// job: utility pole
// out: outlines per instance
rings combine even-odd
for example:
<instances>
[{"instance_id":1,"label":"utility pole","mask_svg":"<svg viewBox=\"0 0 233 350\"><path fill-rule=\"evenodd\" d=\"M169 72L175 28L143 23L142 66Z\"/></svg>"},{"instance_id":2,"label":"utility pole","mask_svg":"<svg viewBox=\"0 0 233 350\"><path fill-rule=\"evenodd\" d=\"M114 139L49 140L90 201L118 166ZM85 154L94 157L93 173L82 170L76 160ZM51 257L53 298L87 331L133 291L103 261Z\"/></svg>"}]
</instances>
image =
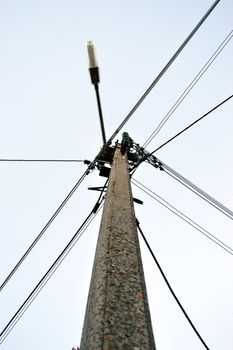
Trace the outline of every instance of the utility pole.
<instances>
[{"instance_id":1,"label":"utility pole","mask_svg":"<svg viewBox=\"0 0 233 350\"><path fill-rule=\"evenodd\" d=\"M154 87L200 27L208 17L220 0L216 0L178 49L107 142L106 138L98 85L100 81L98 63L96 58L94 44L90 40L87 45L91 81L95 88L103 143L102 153L97 161L101 176L109 177L109 181L99 234L96 250L83 328L80 350L155 350L155 346L150 316L141 256L129 176L128 163L129 147L125 144L117 145L114 155L109 145L120 130ZM103 165L107 162L112 163L111 170Z\"/></svg>"},{"instance_id":2,"label":"utility pole","mask_svg":"<svg viewBox=\"0 0 233 350\"><path fill-rule=\"evenodd\" d=\"M127 155L122 155L121 145L117 144L109 177L109 181L99 234L91 279L81 342L81 350L120 350L124 349L133 350L155 350L155 346L145 283L137 230L129 176Z\"/></svg>"}]
</instances>

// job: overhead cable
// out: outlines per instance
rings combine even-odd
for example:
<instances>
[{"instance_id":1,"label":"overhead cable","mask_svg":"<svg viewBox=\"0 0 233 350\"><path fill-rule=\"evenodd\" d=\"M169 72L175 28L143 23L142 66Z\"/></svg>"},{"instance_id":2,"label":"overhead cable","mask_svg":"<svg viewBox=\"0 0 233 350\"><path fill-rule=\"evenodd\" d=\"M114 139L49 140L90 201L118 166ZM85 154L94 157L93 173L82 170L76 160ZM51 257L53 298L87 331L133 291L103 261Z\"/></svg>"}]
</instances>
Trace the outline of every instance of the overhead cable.
<instances>
[{"instance_id":1,"label":"overhead cable","mask_svg":"<svg viewBox=\"0 0 233 350\"><path fill-rule=\"evenodd\" d=\"M91 163L91 161L87 160L68 159L14 159L0 158L0 162L68 162L84 162L84 164L88 164L87 165Z\"/></svg>"},{"instance_id":2,"label":"overhead cable","mask_svg":"<svg viewBox=\"0 0 233 350\"><path fill-rule=\"evenodd\" d=\"M194 87L204 74L219 55L232 38L233 36L233 30L230 31L230 32L215 51L209 59L198 73L191 82L186 88L168 112L161 121L155 130L151 134L148 138L143 145L143 147L147 147L147 146L154 138L160 131L164 125L176 110L178 107L189 93Z\"/></svg>"},{"instance_id":3,"label":"overhead cable","mask_svg":"<svg viewBox=\"0 0 233 350\"><path fill-rule=\"evenodd\" d=\"M194 228L207 238L230 254L233 255L233 249L208 231L193 220L184 214L179 210L177 209L167 201L150 189L137 180L136 179L132 179L132 183L141 190L159 203L184 221Z\"/></svg>"},{"instance_id":4,"label":"overhead cable","mask_svg":"<svg viewBox=\"0 0 233 350\"><path fill-rule=\"evenodd\" d=\"M205 349L209 350L209 349L205 342L198 331L197 330L187 313L179 300L171 286L165 274L160 265L151 248L142 230L138 221L137 219L137 226L140 233L150 253L151 253L152 257L156 264L166 284L175 300L183 313L185 317L194 331L201 342L205 348Z\"/></svg>"},{"instance_id":5,"label":"overhead cable","mask_svg":"<svg viewBox=\"0 0 233 350\"><path fill-rule=\"evenodd\" d=\"M99 152L96 156L92 162L88 161L87 160L88 167L86 170L68 194L55 212L46 224L32 243L24 254L20 259L12 270L0 286L0 293L6 285L20 266L31 251L38 242L49 227L60 212L75 192L84 179L95 167L96 163L101 155L107 147L109 143L106 143Z\"/></svg>"},{"instance_id":6,"label":"overhead cable","mask_svg":"<svg viewBox=\"0 0 233 350\"><path fill-rule=\"evenodd\" d=\"M14 315L4 328L0 334L0 344L2 344L5 339L9 334L15 326L36 297L47 283L57 269L80 238L102 207L102 203L104 199L103 195L103 191L102 191L93 209L87 217L79 228L66 246L38 283L25 300L18 309Z\"/></svg>"},{"instance_id":7,"label":"overhead cable","mask_svg":"<svg viewBox=\"0 0 233 350\"><path fill-rule=\"evenodd\" d=\"M153 154L162 148L176 138L193 126L203 119L209 115L214 111L227 102L233 97L233 95L230 96L214 107L209 111L202 116L186 127L179 132L167 141L157 148L152 152L148 155Z\"/></svg>"},{"instance_id":8,"label":"overhead cable","mask_svg":"<svg viewBox=\"0 0 233 350\"><path fill-rule=\"evenodd\" d=\"M151 165L155 168L160 170L164 172L173 178L195 194L201 198L225 215L231 219L233 219L233 212L227 207L221 203L204 191L182 175L173 169L164 162L147 151L139 145L134 143L133 148L137 155L139 160L129 168L132 177L141 161L141 160L145 160Z\"/></svg>"},{"instance_id":9,"label":"overhead cable","mask_svg":"<svg viewBox=\"0 0 233 350\"><path fill-rule=\"evenodd\" d=\"M171 65L179 55L184 48L197 31L207 18L214 9L219 2L221 0L216 0L199 22L192 31L187 37L172 57L161 71L141 97L121 123L112 135L107 143L110 144L118 133L123 127L126 123L131 117L148 95L154 87L162 77Z\"/></svg>"},{"instance_id":10,"label":"overhead cable","mask_svg":"<svg viewBox=\"0 0 233 350\"><path fill-rule=\"evenodd\" d=\"M12 270L2 283L0 287L0 293L6 285L10 280L14 274L26 258L44 234L55 219L60 212L64 207L82 182L89 172L95 161L93 161L89 166L88 168L79 179L71 190L60 205L52 216L31 244L23 255L19 260Z\"/></svg>"},{"instance_id":11,"label":"overhead cable","mask_svg":"<svg viewBox=\"0 0 233 350\"><path fill-rule=\"evenodd\" d=\"M169 166L158 158L152 155L150 155L147 159L148 163L152 165L154 167L160 169L180 183L201 198L214 207L222 213L232 219L233 219L233 212L228 208L214 198L183 176ZM145 152L144 150L145 154L148 154Z\"/></svg>"},{"instance_id":12,"label":"overhead cable","mask_svg":"<svg viewBox=\"0 0 233 350\"><path fill-rule=\"evenodd\" d=\"M141 163L147 160L148 161L153 155L156 152L162 148L176 138L194 125L198 123L199 121L203 119L221 106L228 101L233 97L233 95L231 95L220 103L214 107L209 111L199 118L194 121L194 122L190 124L172 137L157 148L152 152L151 153L146 151L143 147L141 147L137 144L135 144L135 145L137 149L140 153L140 157L136 164L133 165L130 170L131 172L131 176L134 174L138 167Z\"/></svg>"},{"instance_id":13,"label":"overhead cable","mask_svg":"<svg viewBox=\"0 0 233 350\"><path fill-rule=\"evenodd\" d=\"M164 172L166 173L177 181L184 186L203 199L229 218L233 220L233 212L228 208L218 201L204 191L187 179L169 167L165 165L164 168ZM168 167L168 169L165 168Z\"/></svg>"}]
</instances>

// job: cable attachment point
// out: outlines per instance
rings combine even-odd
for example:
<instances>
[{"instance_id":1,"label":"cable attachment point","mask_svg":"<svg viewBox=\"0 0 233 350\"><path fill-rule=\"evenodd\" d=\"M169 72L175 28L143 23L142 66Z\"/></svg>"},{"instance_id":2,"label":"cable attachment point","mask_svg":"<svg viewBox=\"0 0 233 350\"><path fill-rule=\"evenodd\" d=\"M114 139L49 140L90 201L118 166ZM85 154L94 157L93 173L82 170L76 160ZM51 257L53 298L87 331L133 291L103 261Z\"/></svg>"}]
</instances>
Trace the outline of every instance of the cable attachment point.
<instances>
[{"instance_id":1,"label":"cable attachment point","mask_svg":"<svg viewBox=\"0 0 233 350\"><path fill-rule=\"evenodd\" d=\"M121 149L121 154L123 155L127 154L128 155L133 145L133 141L132 138L130 138L128 133L127 132L123 132L122 136Z\"/></svg>"},{"instance_id":2,"label":"cable attachment point","mask_svg":"<svg viewBox=\"0 0 233 350\"><path fill-rule=\"evenodd\" d=\"M156 168L162 171L164 171L163 163L154 156L152 155L151 155L147 158L147 162Z\"/></svg>"},{"instance_id":3,"label":"cable attachment point","mask_svg":"<svg viewBox=\"0 0 233 350\"><path fill-rule=\"evenodd\" d=\"M141 156L136 147L134 146L136 145L132 138L131 138L127 132L124 132L122 135L121 150L121 154L123 155L127 155L128 159L129 169L130 172L134 166L139 162Z\"/></svg>"}]
</instances>

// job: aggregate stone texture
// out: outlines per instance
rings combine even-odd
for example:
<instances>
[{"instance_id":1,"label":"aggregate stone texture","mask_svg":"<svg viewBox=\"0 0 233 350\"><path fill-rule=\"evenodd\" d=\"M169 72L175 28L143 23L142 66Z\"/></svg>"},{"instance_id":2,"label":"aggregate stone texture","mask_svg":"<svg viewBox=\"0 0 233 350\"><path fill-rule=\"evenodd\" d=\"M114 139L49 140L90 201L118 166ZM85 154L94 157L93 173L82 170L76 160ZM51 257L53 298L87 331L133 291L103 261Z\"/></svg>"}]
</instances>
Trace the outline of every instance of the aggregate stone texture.
<instances>
[{"instance_id":1,"label":"aggregate stone texture","mask_svg":"<svg viewBox=\"0 0 233 350\"><path fill-rule=\"evenodd\" d=\"M133 204L128 171L128 162L126 156L122 156L118 145L115 154L110 176L97 245L90 286L81 342L81 350L142 350L154 350L155 346L147 296L138 238Z\"/></svg>"}]
</instances>

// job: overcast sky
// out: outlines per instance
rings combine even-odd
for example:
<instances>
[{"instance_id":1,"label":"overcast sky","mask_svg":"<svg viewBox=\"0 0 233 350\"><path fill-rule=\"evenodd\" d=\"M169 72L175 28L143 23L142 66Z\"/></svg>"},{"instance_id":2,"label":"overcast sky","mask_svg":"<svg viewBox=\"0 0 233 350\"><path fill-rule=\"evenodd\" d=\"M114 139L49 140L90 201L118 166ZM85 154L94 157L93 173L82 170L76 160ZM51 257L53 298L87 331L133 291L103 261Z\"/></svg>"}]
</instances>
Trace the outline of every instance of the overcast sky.
<instances>
[{"instance_id":1,"label":"overcast sky","mask_svg":"<svg viewBox=\"0 0 233 350\"><path fill-rule=\"evenodd\" d=\"M0 2L0 113L1 119L0 158L37 159L94 159L101 146L101 135L94 92L90 82L87 66L86 40L95 41L100 68L101 80L100 90L107 137L113 132L191 31L213 2L209 0L169 0L87 1L73 0L8 0ZM132 188L134 195L145 203L135 208L141 226L173 288L193 322L211 350L233 350L233 305L232 256L135 187ZM2 344L2 350L22 349L27 350L69 350L80 344L84 314L101 213L99 214L62 264ZM1 283L50 218L87 167L82 163L12 163L0 162L0 179ZM229 208L233 210L233 196L232 181L233 169L232 154L233 102L229 101L187 132L156 153L158 157ZM123 129L141 146L191 81L232 29L233 4L231 0L221 0L207 20ZM0 294L1 331L92 209L99 193L86 190L91 186L102 186L105 180L94 170L84 181L18 271ZM202 345L192 330L170 294L142 241L141 247L151 314L157 350L203 350ZM174 134L232 94L232 69L233 39L226 47L147 148L150 152ZM233 247L232 221L167 175L144 163L135 174L136 178L227 244Z\"/></svg>"}]
</instances>

